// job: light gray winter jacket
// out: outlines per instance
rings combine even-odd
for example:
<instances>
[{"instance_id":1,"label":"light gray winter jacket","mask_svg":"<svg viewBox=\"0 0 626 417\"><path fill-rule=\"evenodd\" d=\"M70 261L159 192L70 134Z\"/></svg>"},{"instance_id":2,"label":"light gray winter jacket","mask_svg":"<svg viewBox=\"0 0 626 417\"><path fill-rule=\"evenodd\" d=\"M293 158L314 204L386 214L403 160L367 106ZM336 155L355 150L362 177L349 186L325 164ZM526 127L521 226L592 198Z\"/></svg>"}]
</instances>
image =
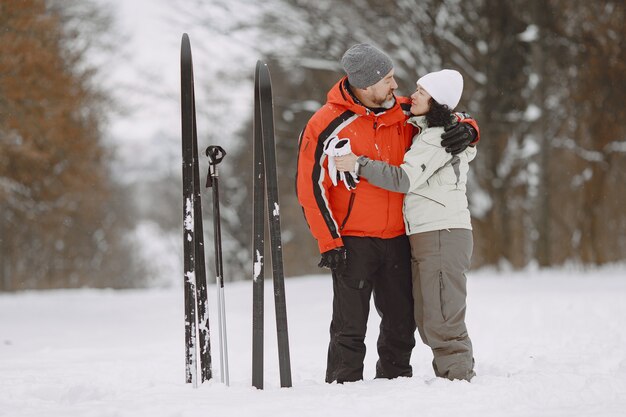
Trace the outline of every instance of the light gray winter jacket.
<instances>
[{"instance_id":1,"label":"light gray winter jacket","mask_svg":"<svg viewBox=\"0 0 626 417\"><path fill-rule=\"evenodd\" d=\"M469 147L463 152L455 156L448 153L441 146L441 135L444 129L440 127L428 128L425 116L414 116L407 121L422 130L413 139L413 143L405 155L403 163L398 168L381 161L374 161L364 157L358 158L359 174L375 185L388 190L406 193L404 201L404 217L407 235L430 231L455 228L472 229L466 194L466 186L469 163L476 155L476 147Z\"/></svg>"}]
</instances>

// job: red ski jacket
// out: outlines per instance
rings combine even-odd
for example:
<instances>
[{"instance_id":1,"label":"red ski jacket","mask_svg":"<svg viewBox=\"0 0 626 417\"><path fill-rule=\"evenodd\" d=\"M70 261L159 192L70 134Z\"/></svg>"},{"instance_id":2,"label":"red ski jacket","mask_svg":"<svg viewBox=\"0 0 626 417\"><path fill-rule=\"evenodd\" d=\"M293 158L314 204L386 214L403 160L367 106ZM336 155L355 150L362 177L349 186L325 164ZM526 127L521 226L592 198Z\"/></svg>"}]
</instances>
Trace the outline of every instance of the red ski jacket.
<instances>
[{"instance_id":1,"label":"red ski jacket","mask_svg":"<svg viewBox=\"0 0 626 417\"><path fill-rule=\"evenodd\" d=\"M391 109L375 114L369 109L356 102L346 88L347 77L343 77L328 93L326 103L312 116L300 136L296 180L296 192L309 227L318 244L321 253L343 245L341 236L361 236L385 238L392 238L405 233L402 209L404 194L391 192L372 185L362 177L355 190L349 191L341 181L334 187L329 177L327 167L328 163L324 148L325 143L333 137L349 138L353 153L394 165L401 165L405 153L410 147L414 130L406 121L410 115L411 99L406 97L396 97L396 103ZM473 127L478 128L473 120L466 119Z\"/></svg>"}]
</instances>

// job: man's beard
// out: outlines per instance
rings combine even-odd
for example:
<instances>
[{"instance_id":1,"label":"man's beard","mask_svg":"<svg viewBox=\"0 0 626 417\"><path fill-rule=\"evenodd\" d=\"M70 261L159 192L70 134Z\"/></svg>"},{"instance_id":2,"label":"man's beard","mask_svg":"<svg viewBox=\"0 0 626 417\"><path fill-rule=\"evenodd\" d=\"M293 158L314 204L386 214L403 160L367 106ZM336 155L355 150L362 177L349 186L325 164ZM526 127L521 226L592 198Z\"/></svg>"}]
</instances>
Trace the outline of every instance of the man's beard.
<instances>
[{"instance_id":1,"label":"man's beard","mask_svg":"<svg viewBox=\"0 0 626 417\"><path fill-rule=\"evenodd\" d=\"M387 109L391 109L395 104L395 97L393 97L389 100L385 100L385 101L381 103L380 107Z\"/></svg>"},{"instance_id":2,"label":"man's beard","mask_svg":"<svg viewBox=\"0 0 626 417\"><path fill-rule=\"evenodd\" d=\"M376 100L375 102L376 104L379 108L390 109L395 105L395 97L392 93L390 99L386 99L386 97L380 100Z\"/></svg>"}]
</instances>

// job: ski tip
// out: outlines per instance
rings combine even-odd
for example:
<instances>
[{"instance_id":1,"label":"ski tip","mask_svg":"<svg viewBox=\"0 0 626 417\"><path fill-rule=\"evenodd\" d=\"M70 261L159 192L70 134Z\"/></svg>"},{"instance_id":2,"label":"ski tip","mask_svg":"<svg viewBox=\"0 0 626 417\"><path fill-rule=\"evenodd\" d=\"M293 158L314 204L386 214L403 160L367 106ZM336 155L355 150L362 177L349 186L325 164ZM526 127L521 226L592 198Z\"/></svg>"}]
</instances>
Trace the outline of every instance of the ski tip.
<instances>
[{"instance_id":1,"label":"ski tip","mask_svg":"<svg viewBox=\"0 0 626 417\"><path fill-rule=\"evenodd\" d=\"M190 39L187 33L183 33L181 41L181 62L190 62L191 60L191 48Z\"/></svg>"},{"instance_id":2,"label":"ski tip","mask_svg":"<svg viewBox=\"0 0 626 417\"><path fill-rule=\"evenodd\" d=\"M270 79L269 68L267 64L258 59L255 71L255 85L261 85L261 88L265 88L270 87L271 89L271 83Z\"/></svg>"},{"instance_id":3,"label":"ski tip","mask_svg":"<svg viewBox=\"0 0 626 417\"><path fill-rule=\"evenodd\" d=\"M258 60L257 63L257 68L261 67L265 67L269 69L268 64L261 60Z\"/></svg>"}]
</instances>

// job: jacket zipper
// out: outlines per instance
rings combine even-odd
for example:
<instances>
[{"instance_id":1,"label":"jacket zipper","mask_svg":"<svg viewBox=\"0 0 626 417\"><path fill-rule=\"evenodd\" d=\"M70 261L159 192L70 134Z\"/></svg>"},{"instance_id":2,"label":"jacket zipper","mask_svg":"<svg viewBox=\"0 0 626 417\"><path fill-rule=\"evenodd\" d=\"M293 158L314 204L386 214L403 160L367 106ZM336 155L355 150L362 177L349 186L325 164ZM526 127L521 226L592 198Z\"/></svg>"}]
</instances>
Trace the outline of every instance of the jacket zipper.
<instances>
[{"instance_id":1,"label":"jacket zipper","mask_svg":"<svg viewBox=\"0 0 626 417\"><path fill-rule=\"evenodd\" d=\"M350 197L348 209L347 213L340 227L340 231L342 231L344 227L347 222L353 207L354 202L356 194L353 192L352 192Z\"/></svg>"}]
</instances>

